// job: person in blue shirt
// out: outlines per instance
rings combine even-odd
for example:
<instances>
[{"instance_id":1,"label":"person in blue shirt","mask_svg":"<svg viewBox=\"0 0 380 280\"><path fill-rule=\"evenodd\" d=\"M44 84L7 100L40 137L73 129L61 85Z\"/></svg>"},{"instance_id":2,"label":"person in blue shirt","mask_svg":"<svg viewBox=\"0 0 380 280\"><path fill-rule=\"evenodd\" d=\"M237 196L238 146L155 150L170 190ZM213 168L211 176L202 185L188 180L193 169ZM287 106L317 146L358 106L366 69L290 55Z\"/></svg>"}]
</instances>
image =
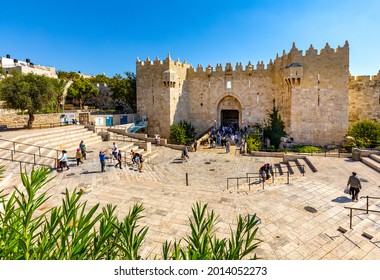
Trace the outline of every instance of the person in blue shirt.
<instances>
[{"instance_id":1,"label":"person in blue shirt","mask_svg":"<svg viewBox=\"0 0 380 280\"><path fill-rule=\"evenodd\" d=\"M100 150L99 155L101 166L101 172L107 172L105 171L106 159L106 151L101 151Z\"/></svg>"}]
</instances>

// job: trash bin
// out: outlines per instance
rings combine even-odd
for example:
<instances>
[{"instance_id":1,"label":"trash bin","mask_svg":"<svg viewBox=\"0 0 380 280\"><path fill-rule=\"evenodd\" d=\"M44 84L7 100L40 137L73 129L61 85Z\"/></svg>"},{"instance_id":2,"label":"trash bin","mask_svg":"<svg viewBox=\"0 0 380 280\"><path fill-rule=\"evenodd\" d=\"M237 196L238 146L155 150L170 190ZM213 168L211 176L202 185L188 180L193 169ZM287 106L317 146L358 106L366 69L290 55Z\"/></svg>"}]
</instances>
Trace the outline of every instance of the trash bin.
<instances>
[{"instance_id":1,"label":"trash bin","mask_svg":"<svg viewBox=\"0 0 380 280\"><path fill-rule=\"evenodd\" d=\"M111 136L108 132L106 135L105 133L104 141L110 141L111 140Z\"/></svg>"},{"instance_id":2,"label":"trash bin","mask_svg":"<svg viewBox=\"0 0 380 280\"><path fill-rule=\"evenodd\" d=\"M360 150L357 148L353 148L352 151L352 159L355 161L360 161L361 157L360 156Z\"/></svg>"}]
</instances>

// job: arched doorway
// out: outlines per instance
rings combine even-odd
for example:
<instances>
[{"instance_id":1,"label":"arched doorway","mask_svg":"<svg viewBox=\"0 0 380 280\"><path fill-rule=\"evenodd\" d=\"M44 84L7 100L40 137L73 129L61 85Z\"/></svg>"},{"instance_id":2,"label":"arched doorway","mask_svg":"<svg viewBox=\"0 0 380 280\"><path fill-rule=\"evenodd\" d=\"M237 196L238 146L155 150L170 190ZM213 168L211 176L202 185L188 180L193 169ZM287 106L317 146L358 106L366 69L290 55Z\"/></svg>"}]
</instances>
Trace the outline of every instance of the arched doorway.
<instances>
[{"instance_id":1,"label":"arched doorway","mask_svg":"<svg viewBox=\"0 0 380 280\"><path fill-rule=\"evenodd\" d=\"M224 96L220 101L217 108L218 112L218 124L223 126L227 126L235 128L238 128L240 123L241 118L242 108L240 103L235 97L231 96Z\"/></svg>"}]
</instances>

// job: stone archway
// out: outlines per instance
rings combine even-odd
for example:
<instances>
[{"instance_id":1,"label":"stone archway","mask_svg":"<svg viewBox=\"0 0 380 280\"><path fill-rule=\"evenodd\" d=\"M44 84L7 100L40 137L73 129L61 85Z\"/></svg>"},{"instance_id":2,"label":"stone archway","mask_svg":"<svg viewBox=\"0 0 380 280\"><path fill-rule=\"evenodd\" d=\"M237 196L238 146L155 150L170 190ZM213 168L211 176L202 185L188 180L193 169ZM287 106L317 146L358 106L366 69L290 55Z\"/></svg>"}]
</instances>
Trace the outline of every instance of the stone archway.
<instances>
[{"instance_id":1,"label":"stone archway","mask_svg":"<svg viewBox=\"0 0 380 280\"><path fill-rule=\"evenodd\" d=\"M218 126L222 125L231 126L235 126L233 127L239 126L242 119L242 107L239 101L234 97L229 95L222 98L218 104L217 110L218 116L218 121L217 119Z\"/></svg>"}]
</instances>

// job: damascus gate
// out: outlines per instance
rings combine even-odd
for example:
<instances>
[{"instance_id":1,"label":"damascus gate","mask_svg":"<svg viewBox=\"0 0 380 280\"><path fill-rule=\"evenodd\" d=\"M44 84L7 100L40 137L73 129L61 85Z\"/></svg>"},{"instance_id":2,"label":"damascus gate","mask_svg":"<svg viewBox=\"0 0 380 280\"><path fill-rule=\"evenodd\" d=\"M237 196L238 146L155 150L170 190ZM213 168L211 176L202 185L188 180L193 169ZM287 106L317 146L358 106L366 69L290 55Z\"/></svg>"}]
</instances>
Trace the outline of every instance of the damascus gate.
<instances>
[{"instance_id":1,"label":"damascus gate","mask_svg":"<svg viewBox=\"0 0 380 280\"><path fill-rule=\"evenodd\" d=\"M202 67L198 64L196 68L184 61L173 60L169 54L163 61L157 58L152 62L148 57L145 61L136 60L137 95L137 114L146 116L148 135L159 133L162 137L169 138L171 125L182 120L190 121L199 133L214 125L249 125L262 124L273 107L277 106L285 123L287 134L297 142L311 143L322 145L342 142L350 123L365 118L380 121L380 75L352 77L349 71L349 45L347 40L342 47L332 48L328 44L318 52L312 45L304 52L298 49L294 43L289 52L283 51L281 56L277 55L266 64L261 61L254 65L249 62L245 65L241 63Z\"/></svg>"}]
</instances>

